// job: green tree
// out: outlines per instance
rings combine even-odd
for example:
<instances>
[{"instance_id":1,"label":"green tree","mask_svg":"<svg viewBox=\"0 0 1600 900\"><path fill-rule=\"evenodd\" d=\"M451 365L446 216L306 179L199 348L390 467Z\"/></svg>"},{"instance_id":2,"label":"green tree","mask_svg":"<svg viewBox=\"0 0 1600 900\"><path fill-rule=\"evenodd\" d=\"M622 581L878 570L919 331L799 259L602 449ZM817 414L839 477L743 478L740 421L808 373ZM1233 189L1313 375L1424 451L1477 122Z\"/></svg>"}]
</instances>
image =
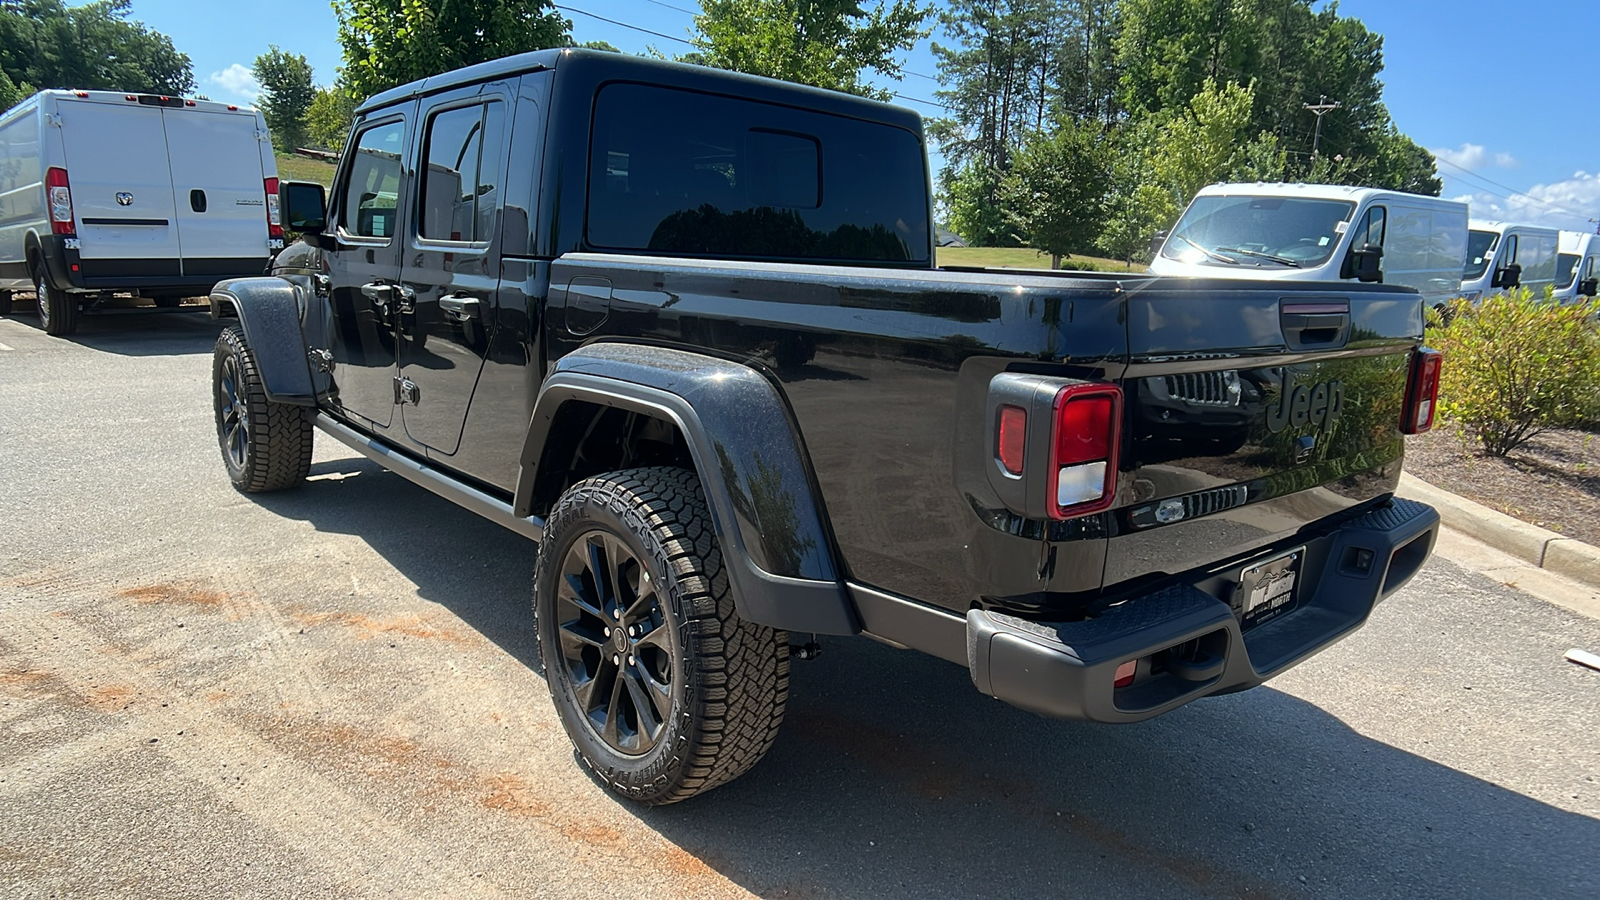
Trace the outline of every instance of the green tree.
<instances>
[{"instance_id":1,"label":"green tree","mask_svg":"<svg viewBox=\"0 0 1600 900\"><path fill-rule=\"evenodd\" d=\"M0 112L7 111L32 95L31 85L18 85L2 71L0 71Z\"/></svg>"},{"instance_id":2,"label":"green tree","mask_svg":"<svg viewBox=\"0 0 1600 900\"><path fill-rule=\"evenodd\" d=\"M305 135L309 143L319 148L337 151L343 148L353 120L356 102L349 89L341 82L331 87L318 89L308 109L305 119Z\"/></svg>"},{"instance_id":3,"label":"green tree","mask_svg":"<svg viewBox=\"0 0 1600 900\"><path fill-rule=\"evenodd\" d=\"M1012 223L1023 242L1052 256L1052 268L1059 268L1063 257L1093 246L1104 224L1110 176L1110 153L1098 126L1080 124L1065 118L1049 131L1035 131L1026 136L999 190Z\"/></svg>"},{"instance_id":4,"label":"green tree","mask_svg":"<svg viewBox=\"0 0 1600 900\"><path fill-rule=\"evenodd\" d=\"M0 68L15 85L31 84L44 88L68 88L147 92L177 95L191 92L196 88L189 56L176 51L170 38L130 19L132 0L101 0L70 8L60 0L8 0L0 6Z\"/></svg>"},{"instance_id":5,"label":"green tree","mask_svg":"<svg viewBox=\"0 0 1600 900\"><path fill-rule=\"evenodd\" d=\"M973 246L1004 246L1016 243L998 198L1002 177L1001 173L975 157L960 165L948 166L942 174L939 198L948 228Z\"/></svg>"},{"instance_id":6,"label":"green tree","mask_svg":"<svg viewBox=\"0 0 1600 900\"><path fill-rule=\"evenodd\" d=\"M621 52L619 48L603 40L592 40L576 45L582 48L608 52L619 53Z\"/></svg>"},{"instance_id":7,"label":"green tree","mask_svg":"<svg viewBox=\"0 0 1600 900\"><path fill-rule=\"evenodd\" d=\"M1122 259L1130 265L1136 260L1145 260L1148 256L1150 239L1159 231L1173 224L1180 210L1172 193L1158 183L1151 157L1157 134L1153 125L1124 127L1117 137L1106 202L1107 216L1098 244L1109 257Z\"/></svg>"},{"instance_id":8,"label":"green tree","mask_svg":"<svg viewBox=\"0 0 1600 900\"><path fill-rule=\"evenodd\" d=\"M923 24L932 11L911 0L894 0L890 7L881 3L868 11L859 0L704 0L701 13L695 17L695 52L683 57L685 61L886 100L893 96L890 91L863 83L862 72L868 70L882 77L898 81L902 70L897 54L910 49L929 32Z\"/></svg>"},{"instance_id":9,"label":"green tree","mask_svg":"<svg viewBox=\"0 0 1600 900\"><path fill-rule=\"evenodd\" d=\"M362 99L399 85L456 68L524 52L571 45L570 23L554 9L552 0L333 0L344 63L342 74L354 96Z\"/></svg>"},{"instance_id":10,"label":"green tree","mask_svg":"<svg viewBox=\"0 0 1600 900\"><path fill-rule=\"evenodd\" d=\"M264 118L280 150L291 151L305 142L307 115L319 93L313 83L313 71L305 56L287 53L274 45L269 45L269 52L257 57L252 70L254 77L263 86L259 103Z\"/></svg>"},{"instance_id":11,"label":"green tree","mask_svg":"<svg viewBox=\"0 0 1600 900\"><path fill-rule=\"evenodd\" d=\"M1221 181L1281 180L1284 172L1283 156L1274 137L1266 132L1250 139L1253 91L1233 83L1221 84L1208 78L1183 112L1167 117L1159 127L1151 157L1151 169L1157 181L1170 192L1179 210L1205 185Z\"/></svg>"}]
</instances>

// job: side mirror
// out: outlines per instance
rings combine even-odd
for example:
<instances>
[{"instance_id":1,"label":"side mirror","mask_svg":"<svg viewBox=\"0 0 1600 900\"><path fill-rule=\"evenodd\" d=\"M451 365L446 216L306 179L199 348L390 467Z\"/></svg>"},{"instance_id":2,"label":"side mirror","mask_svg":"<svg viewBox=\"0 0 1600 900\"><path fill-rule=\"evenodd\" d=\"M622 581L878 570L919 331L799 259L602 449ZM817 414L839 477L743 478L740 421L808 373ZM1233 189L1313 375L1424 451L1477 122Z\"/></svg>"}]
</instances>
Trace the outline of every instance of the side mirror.
<instances>
[{"instance_id":1,"label":"side mirror","mask_svg":"<svg viewBox=\"0 0 1600 900\"><path fill-rule=\"evenodd\" d=\"M1346 259L1341 276L1345 278L1354 278L1363 283L1381 283L1383 279L1381 268L1383 249L1381 245L1366 243L1359 249L1352 249Z\"/></svg>"},{"instance_id":2,"label":"side mirror","mask_svg":"<svg viewBox=\"0 0 1600 900\"><path fill-rule=\"evenodd\" d=\"M1519 285L1522 268L1518 263L1510 263L1496 271L1491 283L1492 288L1514 288Z\"/></svg>"},{"instance_id":3,"label":"side mirror","mask_svg":"<svg viewBox=\"0 0 1600 900\"><path fill-rule=\"evenodd\" d=\"M279 194L283 223L286 230L301 233L320 233L326 229L326 195L322 185L309 182L286 181L280 185Z\"/></svg>"},{"instance_id":4,"label":"side mirror","mask_svg":"<svg viewBox=\"0 0 1600 900\"><path fill-rule=\"evenodd\" d=\"M1168 236L1168 231L1163 230L1157 232L1152 238L1150 244L1150 254L1152 259L1159 255L1162 248Z\"/></svg>"},{"instance_id":5,"label":"side mirror","mask_svg":"<svg viewBox=\"0 0 1600 900\"><path fill-rule=\"evenodd\" d=\"M1577 294L1589 297L1596 297L1600 290L1600 279L1591 278L1579 281L1577 289Z\"/></svg>"}]
</instances>

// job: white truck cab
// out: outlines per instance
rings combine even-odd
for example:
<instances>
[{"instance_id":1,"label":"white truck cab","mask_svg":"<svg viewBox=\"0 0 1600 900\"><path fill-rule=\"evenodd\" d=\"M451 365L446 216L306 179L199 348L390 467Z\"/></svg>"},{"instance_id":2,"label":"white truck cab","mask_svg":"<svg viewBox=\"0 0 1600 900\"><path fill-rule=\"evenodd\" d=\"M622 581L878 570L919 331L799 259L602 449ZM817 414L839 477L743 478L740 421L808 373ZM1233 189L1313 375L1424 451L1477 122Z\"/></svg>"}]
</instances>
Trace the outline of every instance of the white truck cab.
<instances>
[{"instance_id":1,"label":"white truck cab","mask_svg":"<svg viewBox=\"0 0 1600 900\"><path fill-rule=\"evenodd\" d=\"M1556 283L1560 231L1552 228L1475 219L1469 222L1468 251L1461 284L1461 296L1468 301L1476 302L1497 291L1520 287L1530 289L1537 298Z\"/></svg>"},{"instance_id":2,"label":"white truck cab","mask_svg":"<svg viewBox=\"0 0 1600 900\"><path fill-rule=\"evenodd\" d=\"M1152 274L1300 280L1358 280L1410 286L1422 293L1430 307L1440 305L1458 294L1467 241L1468 207L1463 203L1409 193L1362 187L1309 184L1256 183L1211 185L1199 191L1170 233L1164 231L1153 244Z\"/></svg>"},{"instance_id":3,"label":"white truck cab","mask_svg":"<svg viewBox=\"0 0 1600 900\"><path fill-rule=\"evenodd\" d=\"M41 324L49 334L71 334L83 308L112 292L137 292L164 306L177 305L183 296L204 295L220 280L261 274L284 240L277 214L277 172L268 130L259 111L213 101L107 91L48 90L37 94L0 116L0 312L10 312L12 291L35 291Z\"/></svg>"},{"instance_id":4,"label":"white truck cab","mask_svg":"<svg viewBox=\"0 0 1600 900\"><path fill-rule=\"evenodd\" d=\"M1566 231L1560 231L1557 270L1553 298L1564 304L1595 297L1600 277L1600 234Z\"/></svg>"}]
</instances>

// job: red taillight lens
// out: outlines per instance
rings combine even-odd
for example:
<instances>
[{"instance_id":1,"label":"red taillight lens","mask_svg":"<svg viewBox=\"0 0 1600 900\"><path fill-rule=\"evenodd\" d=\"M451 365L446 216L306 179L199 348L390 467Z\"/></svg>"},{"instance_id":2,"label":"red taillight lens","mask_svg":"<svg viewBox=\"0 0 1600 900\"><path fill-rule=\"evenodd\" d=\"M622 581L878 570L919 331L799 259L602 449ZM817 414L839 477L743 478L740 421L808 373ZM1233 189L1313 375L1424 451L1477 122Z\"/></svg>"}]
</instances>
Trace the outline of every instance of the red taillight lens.
<instances>
[{"instance_id":1,"label":"red taillight lens","mask_svg":"<svg viewBox=\"0 0 1600 900\"><path fill-rule=\"evenodd\" d=\"M1026 411L1019 407L1006 405L1001 407L998 429L998 456L1006 472L1012 475L1021 475L1024 469L1027 417Z\"/></svg>"},{"instance_id":2,"label":"red taillight lens","mask_svg":"<svg viewBox=\"0 0 1600 900\"><path fill-rule=\"evenodd\" d=\"M1437 413L1437 397L1443 358L1439 352L1426 348L1420 348L1413 355L1406 399L1404 418L1401 429L1403 434L1422 434L1432 429Z\"/></svg>"},{"instance_id":3,"label":"red taillight lens","mask_svg":"<svg viewBox=\"0 0 1600 900\"><path fill-rule=\"evenodd\" d=\"M284 238L284 233L281 222L279 194L279 180L275 177L264 179L264 187L270 238Z\"/></svg>"},{"instance_id":4,"label":"red taillight lens","mask_svg":"<svg viewBox=\"0 0 1600 900\"><path fill-rule=\"evenodd\" d=\"M54 167L47 169L46 178L47 202L53 233L60 235L75 235L75 229L71 196L67 173L65 169Z\"/></svg>"},{"instance_id":5,"label":"red taillight lens","mask_svg":"<svg viewBox=\"0 0 1600 900\"><path fill-rule=\"evenodd\" d=\"M1122 688L1131 685L1134 681L1137 669L1137 660L1130 660L1118 666L1114 675L1114 688Z\"/></svg>"},{"instance_id":6,"label":"red taillight lens","mask_svg":"<svg viewBox=\"0 0 1600 900\"><path fill-rule=\"evenodd\" d=\"M1049 480L1054 518L1063 519L1101 511L1109 507L1114 499L1118 447L1120 442L1122 393L1115 385L1086 384L1063 388L1056 397L1053 448Z\"/></svg>"}]
</instances>

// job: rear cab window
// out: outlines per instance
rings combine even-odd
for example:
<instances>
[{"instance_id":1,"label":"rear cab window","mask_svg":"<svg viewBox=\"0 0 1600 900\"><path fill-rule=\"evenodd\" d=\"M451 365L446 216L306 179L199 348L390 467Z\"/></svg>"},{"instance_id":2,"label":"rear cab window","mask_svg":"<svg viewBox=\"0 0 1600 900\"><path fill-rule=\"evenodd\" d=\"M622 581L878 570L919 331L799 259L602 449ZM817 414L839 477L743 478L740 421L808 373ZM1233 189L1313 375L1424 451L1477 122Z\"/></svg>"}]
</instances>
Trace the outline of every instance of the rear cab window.
<instances>
[{"instance_id":1,"label":"rear cab window","mask_svg":"<svg viewBox=\"0 0 1600 900\"><path fill-rule=\"evenodd\" d=\"M589 246L605 250L783 261L929 264L931 248L924 169L904 165L904 160L926 158L916 134L882 123L663 86L615 82L602 86L596 97L591 144L585 237Z\"/></svg>"}]
</instances>

